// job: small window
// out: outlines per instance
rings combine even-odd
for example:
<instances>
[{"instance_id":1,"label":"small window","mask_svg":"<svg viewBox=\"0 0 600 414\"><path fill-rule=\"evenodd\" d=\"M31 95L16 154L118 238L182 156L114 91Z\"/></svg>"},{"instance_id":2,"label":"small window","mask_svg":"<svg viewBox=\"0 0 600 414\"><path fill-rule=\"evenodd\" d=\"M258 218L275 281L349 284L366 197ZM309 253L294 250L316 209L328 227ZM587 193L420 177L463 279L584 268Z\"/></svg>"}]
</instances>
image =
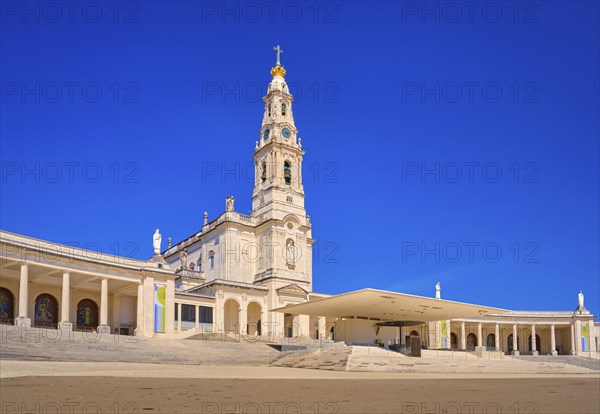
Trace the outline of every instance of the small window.
<instances>
[{"instance_id":1,"label":"small window","mask_svg":"<svg viewBox=\"0 0 600 414\"><path fill-rule=\"evenodd\" d=\"M271 105L269 102L268 107L268 117L271 117Z\"/></svg>"},{"instance_id":2,"label":"small window","mask_svg":"<svg viewBox=\"0 0 600 414\"><path fill-rule=\"evenodd\" d=\"M285 184L289 186L291 185L291 164L289 161L285 161L284 164L284 176Z\"/></svg>"},{"instance_id":3,"label":"small window","mask_svg":"<svg viewBox=\"0 0 600 414\"><path fill-rule=\"evenodd\" d=\"M202 261L200 257L198 260L197 267L198 265L198 271L200 272L204 271L202 269Z\"/></svg>"},{"instance_id":4,"label":"small window","mask_svg":"<svg viewBox=\"0 0 600 414\"><path fill-rule=\"evenodd\" d=\"M287 108L286 104L282 102L281 109L282 116L286 116Z\"/></svg>"},{"instance_id":5,"label":"small window","mask_svg":"<svg viewBox=\"0 0 600 414\"><path fill-rule=\"evenodd\" d=\"M211 251L209 254L210 268L213 269L214 269L214 252Z\"/></svg>"}]
</instances>

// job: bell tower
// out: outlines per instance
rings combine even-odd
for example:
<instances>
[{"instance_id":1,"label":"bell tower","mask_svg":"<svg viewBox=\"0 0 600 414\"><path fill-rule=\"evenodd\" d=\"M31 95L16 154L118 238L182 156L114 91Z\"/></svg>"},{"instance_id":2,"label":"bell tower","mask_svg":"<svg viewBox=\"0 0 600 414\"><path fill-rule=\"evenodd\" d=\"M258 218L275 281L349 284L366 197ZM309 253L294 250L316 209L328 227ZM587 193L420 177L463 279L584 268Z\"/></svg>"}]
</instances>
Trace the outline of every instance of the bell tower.
<instances>
[{"instance_id":1,"label":"bell tower","mask_svg":"<svg viewBox=\"0 0 600 414\"><path fill-rule=\"evenodd\" d=\"M255 167L255 180L252 198L252 215L259 218L260 222L270 219L283 219L286 215L293 214L303 221L307 218L304 206L304 191L302 183L302 164L303 154L301 140L298 135L293 115L293 97L285 80L286 70L281 64L280 58L282 51L278 44L274 49L277 56L276 64L271 70L272 80L268 86L267 95L263 98L264 104L264 112L258 139L253 156Z\"/></svg>"}]
</instances>

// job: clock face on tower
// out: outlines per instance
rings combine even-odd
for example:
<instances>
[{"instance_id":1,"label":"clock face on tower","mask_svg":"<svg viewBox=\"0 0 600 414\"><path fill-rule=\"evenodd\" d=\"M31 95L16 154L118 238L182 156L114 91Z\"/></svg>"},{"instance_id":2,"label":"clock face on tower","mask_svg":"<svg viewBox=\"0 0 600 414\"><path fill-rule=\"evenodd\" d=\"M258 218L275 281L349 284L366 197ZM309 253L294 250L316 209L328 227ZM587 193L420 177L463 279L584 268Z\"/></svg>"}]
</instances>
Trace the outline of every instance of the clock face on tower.
<instances>
[{"instance_id":1,"label":"clock face on tower","mask_svg":"<svg viewBox=\"0 0 600 414\"><path fill-rule=\"evenodd\" d=\"M265 141L268 140L270 131L271 130L267 129L264 131L263 138Z\"/></svg>"},{"instance_id":2,"label":"clock face on tower","mask_svg":"<svg viewBox=\"0 0 600 414\"><path fill-rule=\"evenodd\" d=\"M285 126L282 130L282 134L285 139L290 138L291 134L291 131L286 127Z\"/></svg>"}]
</instances>

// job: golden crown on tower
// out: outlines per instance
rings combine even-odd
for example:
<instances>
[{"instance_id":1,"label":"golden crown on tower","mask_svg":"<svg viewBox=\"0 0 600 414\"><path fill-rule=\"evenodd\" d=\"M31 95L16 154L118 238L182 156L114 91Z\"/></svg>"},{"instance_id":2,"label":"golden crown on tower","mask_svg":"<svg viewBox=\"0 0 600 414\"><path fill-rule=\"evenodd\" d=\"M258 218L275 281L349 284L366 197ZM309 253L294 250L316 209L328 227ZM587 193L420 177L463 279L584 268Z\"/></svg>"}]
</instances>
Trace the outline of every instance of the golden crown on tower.
<instances>
[{"instance_id":1,"label":"golden crown on tower","mask_svg":"<svg viewBox=\"0 0 600 414\"><path fill-rule=\"evenodd\" d=\"M276 51L277 60L276 61L276 66L271 69L271 73L272 77L279 76L284 77L286 73L286 71L280 62L280 56L283 52L283 51L278 44L273 50Z\"/></svg>"},{"instance_id":2,"label":"golden crown on tower","mask_svg":"<svg viewBox=\"0 0 600 414\"><path fill-rule=\"evenodd\" d=\"M277 65L271 69L271 73L272 77L278 76L285 77L286 71L283 66L279 65Z\"/></svg>"}]
</instances>

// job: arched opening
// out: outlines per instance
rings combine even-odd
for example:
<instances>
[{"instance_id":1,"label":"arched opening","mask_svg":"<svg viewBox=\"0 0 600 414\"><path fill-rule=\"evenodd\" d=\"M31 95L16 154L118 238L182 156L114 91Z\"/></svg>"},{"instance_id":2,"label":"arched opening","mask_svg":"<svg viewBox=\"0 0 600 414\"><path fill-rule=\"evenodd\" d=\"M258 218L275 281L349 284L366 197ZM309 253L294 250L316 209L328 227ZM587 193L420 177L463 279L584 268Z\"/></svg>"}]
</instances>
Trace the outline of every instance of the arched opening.
<instances>
[{"instance_id":1,"label":"arched opening","mask_svg":"<svg viewBox=\"0 0 600 414\"><path fill-rule=\"evenodd\" d=\"M508 336L507 343L507 353L511 355L514 349L513 346L513 335L512 333ZM517 345L519 341L519 338L517 335ZM518 345L517 346L518 348Z\"/></svg>"},{"instance_id":2,"label":"arched opening","mask_svg":"<svg viewBox=\"0 0 600 414\"><path fill-rule=\"evenodd\" d=\"M467 339L466 343L467 347L467 351L474 351L477 343L477 337L475 334L471 333L469 333L466 339Z\"/></svg>"},{"instance_id":3,"label":"arched opening","mask_svg":"<svg viewBox=\"0 0 600 414\"><path fill-rule=\"evenodd\" d=\"M282 116L286 116L287 111L287 107L285 103L282 103L281 106L281 112Z\"/></svg>"},{"instance_id":4,"label":"arched opening","mask_svg":"<svg viewBox=\"0 0 600 414\"><path fill-rule=\"evenodd\" d=\"M247 335L256 336L261 336L261 319L262 307L256 302L252 302L248 305L247 312L247 326L246 331Z\"/></svg>"},{"instance_id":5,"label":"arched opening","mask_svg":"<svg viewBox=\"0 0 600 414\"><path fill-rule=\"evenodd\" d=\"M263 182L263 184L266 180L267 174L267 169L266 162L263 161L261 165L261 182Z\"/></svg>"},{"instance_id":6,"label":"arched opening","mask_svg":"<svg viewBox=\"0 0 600 414\"><path fill-rule=\"evenodd\" d=\"M81 300L77 305L76 329L79 330L91 331L95 331L98 325L98 306L93 300L85 298Z\"/></svg>"},{"instance_id":7,"label":"arched opening","mask_svg":"<svg viewBox=\"0 0 600 414\"><path fill-rule=\"evenodd\" d=\"M457 336L455 333L451 333L450 338L451 336L451 348L452 350L456 350L458 349L458 345Z\"/></svg>"},{"instance_id":8,"label":"arched opening","mask_svg":"<svg viewBox=\"0 0 600 414\"><path fill-rule=\"evenodd\" d=\"M268 116L271 117L271 103L269 103L268 106Z\"/></svg>"},{"instance_id":9,"label":"arched opening","mask_svg":"<svg viewBox=\"0 0 600 414\"><path fill-rule=\"evenodd\" d=\"M58 302L51 294L39 294L35 300L34 313L34 327L56 328L58 321Z\"/></svg>"},{"instance_id":10,"label":"arched opening","mask_svg":"<svg viewBox=\"0 0 600 414\"><path fill-rule=\"evenodd\" d=\"M8 289L4 288L0 288L0 323L5 324L14 324L14 297L12 293Z\"/></svg>"},{"instance_id":11,"label":"arched opening","mask_svg":"<svg viewBox=\"0 0 600 414\"><path fill-rule=\"evenodd\" d=\"M329 331L329 338L327 338L331 341L335 341L335 330L333 326L332 326Z\"/></svg>"},{"instance_id":12,"label":"arched opening","mask_svg":"<svg viewBox=\"0 0 600 414\"><path fill-rule=\"evenodd\" d=\"M488 334L486 340L486 349L489 350L495 350L495 334Z\"/></svg>"},{"instance_id":13,"label":"arched opening","mask_svg":"<svg viewBox=\"0 0 600 414\"><path fill-rule=\"evenodd\" d=\"M292 176L291 173L291 164L289 161L285 161L284 164L284 176L285 184L289 186L291 185Z\"/></svg>"},{"instance_id":14,"label":"arched opening","mask_svg":"<svg viewBox=\"0 0 600 414\"><path fill-rule=\"evenodd\" d=\"M224 305L224 332L239 332L239 313L240 309L239 305L237 301L233 299L228 299Z\"/></svg>"},{"instance_id":15,"label":"arched opening","mask_svg":"<svg viewBox=\"0 0 600 414\"><path fill-rule=\"evenodd\" d=\"M540 348L541 344L539 335L536 334L535 336L536 344L536 351L540 351ZM528 340L529 352L533 352L532 341L532 337L533 336L529 335Z\"/></svg>"}]
</instances>

